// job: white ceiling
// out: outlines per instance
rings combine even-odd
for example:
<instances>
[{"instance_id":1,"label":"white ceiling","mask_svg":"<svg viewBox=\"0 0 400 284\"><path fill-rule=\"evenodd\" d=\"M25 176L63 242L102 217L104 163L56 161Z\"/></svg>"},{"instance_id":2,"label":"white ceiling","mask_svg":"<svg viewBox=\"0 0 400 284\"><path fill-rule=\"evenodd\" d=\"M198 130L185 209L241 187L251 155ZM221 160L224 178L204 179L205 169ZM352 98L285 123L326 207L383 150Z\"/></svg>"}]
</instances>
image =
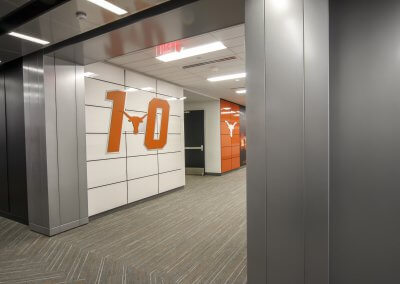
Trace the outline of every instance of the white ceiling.
<instances>
[{"instance_id":1,"label":"white ceiling","mask_svg":"<svg viewBox=\"0 0 400 284\"><path fill-rule=\"evenodd\" d=\"M245 79L233 80L217 82L210 82L206 79L210 77L245 72L245 52L244 25L240 25L225 29L182 40L182 46L186 48L205 44L217 41L222 41L227 49L209 53L202 55L174 61L170 62L162 62L156 59L156 49L155 47L108 60L112 64L117 65L177 84L194 91L217 99L222 98L226 99L230 101L245 105L245 96L236 94L234 89L245 87ZM227 58L235 55L236 59L202 66L185 69L182 68L183 66L195 64L218 59Z\"/></svg>"}]
</instances>

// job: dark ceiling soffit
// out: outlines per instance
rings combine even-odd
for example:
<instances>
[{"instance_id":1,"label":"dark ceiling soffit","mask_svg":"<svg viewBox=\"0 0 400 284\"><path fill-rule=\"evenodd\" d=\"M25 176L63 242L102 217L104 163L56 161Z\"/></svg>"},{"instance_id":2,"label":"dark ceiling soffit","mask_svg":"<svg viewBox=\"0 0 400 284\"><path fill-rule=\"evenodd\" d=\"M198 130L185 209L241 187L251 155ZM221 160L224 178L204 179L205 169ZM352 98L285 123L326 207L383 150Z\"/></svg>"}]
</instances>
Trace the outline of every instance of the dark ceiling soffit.
<instances>
[{"instance_id":1,"label":"dark ceiling soffit","mask_svg":"<svg viewBox=\"0 0 400 284\"><path fill-rule=\"evenodd\" d=\"M71 38L65 40L43 49L44 54L50 53L67 46L75 44L101 35L126 26L157 15L167 12L171 10L176 9L188 4L199 1L200 0L171 0L161 4L147 9L102 26L81 34L75 36Z\"/></svg>"},{"instance_id":2,"label":"dark ceiling soffit","mask_svg":"<svg viewBox=\"0 0 400 284\"><path fill-rule=\"evenodd\" d=\"M11 31L25 23L33 19L38 17L43 14L67 2L72 0L32 0L1 18L0 19L0 35L6 34Z\"/></svg>"}]
</instances>

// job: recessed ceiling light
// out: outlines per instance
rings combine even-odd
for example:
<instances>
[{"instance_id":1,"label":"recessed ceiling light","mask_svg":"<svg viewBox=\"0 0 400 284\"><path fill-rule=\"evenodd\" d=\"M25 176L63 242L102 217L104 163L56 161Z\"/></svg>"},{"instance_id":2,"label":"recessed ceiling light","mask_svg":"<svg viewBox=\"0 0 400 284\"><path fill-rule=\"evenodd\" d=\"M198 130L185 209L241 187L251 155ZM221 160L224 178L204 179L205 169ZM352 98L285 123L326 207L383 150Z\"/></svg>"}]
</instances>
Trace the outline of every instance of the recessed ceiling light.
<instances>
[{"instance_id":1,"label":"recessed ceiling light","mask_svg":"<svg viewBox=\"0 0 400 284\"><path fill-rule=\"evenodd\" d=\"M95 77L99 75L92 72L86 72L82 75L84 75L84 77Z\"/></svg>"},{"instance_id":2,"label":"recessed ceiling light","mask_svg":"<svg viewBox=\"0 0 400 284\"><path fill-rule=\"evenodd\" d=\"M86 0L105 9L109 11L118 15L123 15L129 12L107 1L103 0Z\"/></svg>"},{"instance_id":3,"label":"recessed ceiling light","mask_svg":"<svg viewBox=\"0 0 400 284\"><path fill-rule=\"evenodd\" d=\"M40 44L45 45L49 44L50 42L40 39L26 35L14 32L10 32L9 35L22 39L30 41L36 43Z\"/></svg>"},{"instance_id":4,"label":"recessed ceiling light","mask_svg":"<svg viewBox=\"0 0 400 284\"><path fill-rule=\"evenodd\" d=\"M166 99L169 101L183 100L188 99L186 97L178 98L173 97Z\"/></svg>"},{"instance_id":5,"label":"recessed ceiling light","mask_svg":"<svg viewBox=\"0 0 400 284\"><path fill-rule=\"evenodd\" d=\"M232 80L237 79L244 78L246 77L246 73L239 73L235 74L232 74L226 75L215 77L208 78L207 80L211 82L223 81L228 80Z\"/></svg>"},{"instance_id":6,"label":"recessed ceiling light","mask_svg":"<svg viewBox=\"0 0 400 284\"><path fill-rule=\"evenodd\" d=\"M125 91L130 92L134 92L138 91L138 89L132 88L125 88Z\"/></svg>"},{"instance_id":7,"label":"recessed ceiling light","mask_svg":"<svg viewBox=\"0 0 400 284\"><path fill-rule=\"evenodd\" d=\"M155 90L151 87L144 87L142 88L141 89L141 90L146 91L150 91Z\"/></svg>"},{"instance_id":8,"label":"recessed ceiling light","mask_svg":"<svg viewBox=\"0 0 400 284\"><path fill-rule=\"evenodd\" d=\"M196 47L184 49L184 48L179 52L174 52L166 54L156 57L156 59L157 59L164 62L168 62L195 56L212 52L224 49L226 49L226 46L221 42L213 42L213 43L202 45Z\"/></svg>"},{"instance_id":9,"label":"recessed ceiling light","mask_svg":"<svg viewBox=\"0 0 400 284\"><path fill-rule=\"evenodd\" d=\"M247 92L247 90L245 89L239 89L241 90L236 90L236 93L239 94L246 94Z\"/></svg>"}]
</instances>

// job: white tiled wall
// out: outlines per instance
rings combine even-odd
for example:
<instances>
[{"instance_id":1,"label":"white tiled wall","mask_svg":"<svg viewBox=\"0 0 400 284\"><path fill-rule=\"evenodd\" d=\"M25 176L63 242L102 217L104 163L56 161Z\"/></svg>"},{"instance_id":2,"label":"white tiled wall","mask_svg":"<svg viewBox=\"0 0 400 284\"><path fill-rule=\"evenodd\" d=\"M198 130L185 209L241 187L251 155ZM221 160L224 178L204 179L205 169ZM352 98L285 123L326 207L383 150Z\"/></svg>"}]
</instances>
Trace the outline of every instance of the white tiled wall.
<instances>
[{"instance_id":1,"label":"white tiled wall","mask_svg":"<svg viewBox=\"0 0 400 284\"><path fill-rule=\"evenodd\" d=\"M99 76L85 79L86 89L86 110L87 156L89 212L90 216L133 202L171 190L185 185L184 164L184 146L183 101L178 99L183 97L183 90L178 86L152 78L127 70L103 63L97 63L85 67L85 72L93 72ZM132 124L124 117L123 128L119 153L107 153L108 136L111 114L112 102L106 99L106 92L113 90L127 90L125 110L131 115L143 116L147 111L150 100L157 97L168 100L170 107L170 117L169 122L167 144L162 150L148 150L144 145L146 118L140 126L138 134L133 134ZM159 117L156 132L159 127Z\"/></svg>"}]
</instances>

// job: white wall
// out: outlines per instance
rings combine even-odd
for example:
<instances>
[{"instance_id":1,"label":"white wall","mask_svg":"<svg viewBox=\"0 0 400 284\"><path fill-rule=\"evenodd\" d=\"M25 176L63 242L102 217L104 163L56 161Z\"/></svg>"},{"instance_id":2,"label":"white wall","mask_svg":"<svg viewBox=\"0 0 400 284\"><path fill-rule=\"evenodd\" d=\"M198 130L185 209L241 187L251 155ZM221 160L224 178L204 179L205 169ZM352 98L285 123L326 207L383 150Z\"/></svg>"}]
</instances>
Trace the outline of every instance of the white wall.
<instances>
[{"instance_id":1,"label":"white wall","mask_svg":"<svg viewBox=\"0 0 400 284\"><path fill-rule=\"evenodd\" d=\"M140 125L139 134L134 135L132 125L124 116L124 120L119 153L107 153L107 147L112 107L112 101L106 100L106 92L112 90L123 90L129 88L138 88L133 92L127 92L125 109L129 114L144 115L147 111L149 101L155 97L167 99L172 97L180 99L183 95L183 89L177 86L127 70L104 63L96 63L85 67L85 72L93 72L99 76L85 79L86 118L87 159L89 216L93 215L145 198L180 187L185 185L183 100L169 100L170 110L167 144L162 150L148 150L144 145L144 135L146 120ZM144 88L149 91L140 90Z\"/></svg>"},{"instance_id":2,"label":"white wall","mask_svg":"<svg viewBox=\"0 0 400 284\"><path fill-rule=\"evenodd\" d=\"M193 102L191 103L185 102L184 107L185 110L204 110L205 122L205 173L221 173L221 153L220 130L220 103L217 99L216 101L198 102Z\"/></svg>"}]
</instances>

